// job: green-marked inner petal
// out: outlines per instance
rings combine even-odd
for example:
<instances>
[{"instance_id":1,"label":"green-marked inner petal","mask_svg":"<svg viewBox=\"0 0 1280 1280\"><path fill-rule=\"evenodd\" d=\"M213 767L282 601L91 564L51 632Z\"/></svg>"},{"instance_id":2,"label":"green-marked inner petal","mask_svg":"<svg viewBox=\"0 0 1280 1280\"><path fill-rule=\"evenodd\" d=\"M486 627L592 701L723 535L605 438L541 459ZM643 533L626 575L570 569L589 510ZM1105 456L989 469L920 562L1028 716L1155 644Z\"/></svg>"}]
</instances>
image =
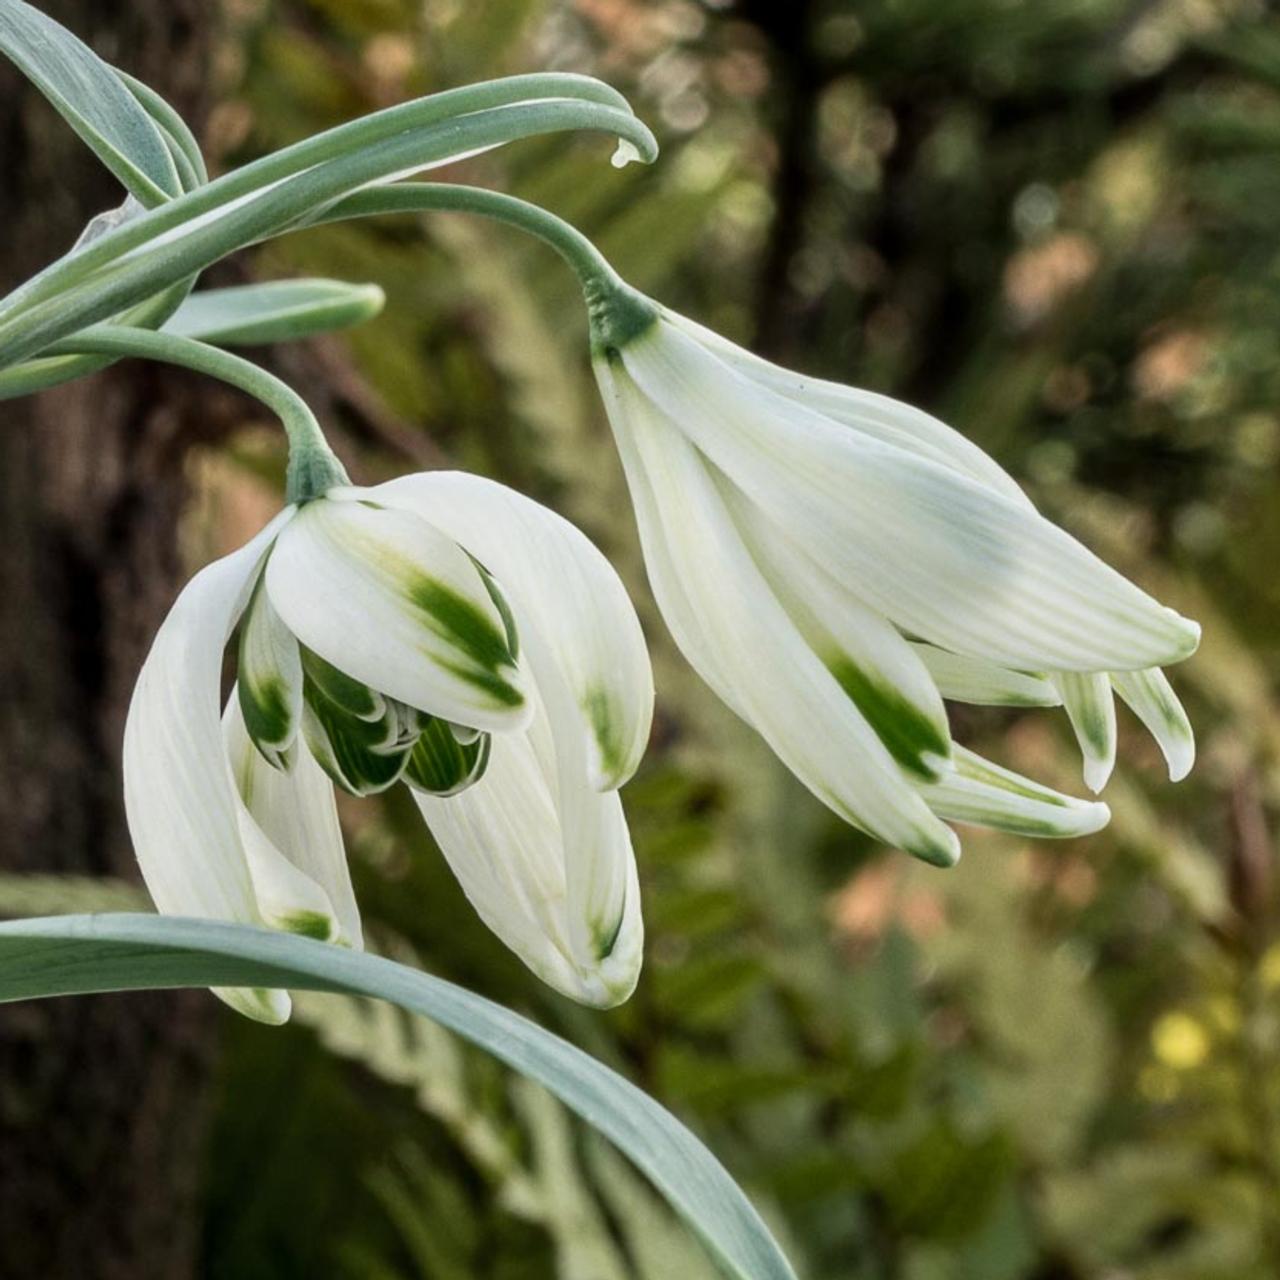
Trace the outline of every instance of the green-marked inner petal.
<instances>
[{"instance_id":1,"label":"green-marked inner petal","mask_svg":"<svg viewBox=\"0 0 1280 1280\"><path fill-rule=\"evenodd\" d=\"M920 786L921 794L940 817L1036 838L1064 838L1090 834L1105 826L1111 815L1106 805L1065 795L987 760L960 746L953 747L954 771L939 782Z\"/></svg>"},{"instance_id":2,"label":"green-marked inner petal","mask_svg":"<svg viewBox=\"0 0 1280 1280\"><path fill-rule=\"evenodd\" d=\"M342 671L304 646L300 646L302 663L308 682L318 692L343 711L361 720L376 721L383 719L386 708L383 696Z\"/></svg>"},{"instance_id":3,"label":"green-marked inner petal","mask_svg":"<svg viewBox=\"0 0 1280 1280\"><path fill-rule=\"evenodd\" d=\"M1144 671L1112 673L1111 681L1115 690L1153 735L1166 759L1171 781L1178 781L1190 771L1195 759L1195 741L1191 724L1182 705L1164 673L1157 668Z\"/></svg>"},{"instance_id":4,"label":"green-marked inner petal","mask_svg":"<svg viewBox=\"0 0 1280 1280\"><path fill-rule=\"evenodd\" d=\"M437 796L455 795L480 779L486 770L490 755L491 739L489 734L481 734L466 745L458 742L449 723L434 718L423 729L410 754L404 775L407 782L418 790Z\"/></svg>"},{"instance_id":5,"label":"green-marked inner petal","mask_svg":"<svg viewBox=\"0 0 1280 1280\"><path fill-rule=\"evenodd\" d=\"M1116 749L1116 715L1111 683L1106 673L1057 672L1051 678L1059 691L1083 756L1085 783L1096 793L1102 789L1114 768Z\"/></svg>"},{"instance_id":6,"label":"green-marked inner petal","mask_svg":"<svg viewBox=\"0 0 1280 1280\"><path fill-rule=\"evenodd\" d=\"M308 677L304 687L306 703L302 725L307 744L320 765L336 784L353 795L363 796L379 793L392 785L403 775L413 744L399 745L397 733L400 721L393 709L388 708L381 720L372 722L349 714L324 695Z\"/></svg>"},{"instance_id":7,"label":"green-marked inner petal","mask_svg":"<svg viewBox=\"0 0 1280 1280\"><path fill-rule=\"evenodd\" d=\"M238 652L238 696L247 731L259 753L274 767L288 769L292 757L289 749L296 737L301 711L302 672L298 645L271 605L263 584L259 579L240 629Z\"/></svg>"}]
</instances>

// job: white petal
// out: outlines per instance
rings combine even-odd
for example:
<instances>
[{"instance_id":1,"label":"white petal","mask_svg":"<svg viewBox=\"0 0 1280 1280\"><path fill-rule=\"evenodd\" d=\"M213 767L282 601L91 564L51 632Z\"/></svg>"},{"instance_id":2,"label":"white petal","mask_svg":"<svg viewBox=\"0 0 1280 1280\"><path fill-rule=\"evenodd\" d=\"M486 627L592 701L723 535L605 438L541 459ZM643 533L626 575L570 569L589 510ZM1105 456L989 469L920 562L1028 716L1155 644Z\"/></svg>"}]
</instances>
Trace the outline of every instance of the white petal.
<instances>
[{"instance_id":1,"label":"white petal","mask_svg":"<svg viewBox=\"0 0 1280 1280\"><path fill-rule=\"evenodd\" d=\"M1084 779L1089 788L1096 793L1102 790L1114 769L1117 737L1114 700L1110 679L1105 673L1057 673L1050 676L1061 695L1084 759Z\"/></svg>"},{"instance_id":2,"label":"white petal","mask_svg":"<svg viewBox=\"0 0 1280 1280\"><path fill-rule=\"evenodd\" d=\"M1016 669L1123 670L1157 665L1189 656L1198 642L1199 627L1161 606L1064 532L1025 506L939 463L860 434L736 374L725 363L662 320L623 348L622 359L642 390L760 507L823 560L838 578L855 585L860 596L905 631L930 643Z\"/></svg>"},{"instance_id":3,"label":"white petal","mask_svg":"<svg viewBox=\"0 0 1280 1280\"><path fill-rule=\"evenodd\" d=\"M903 769L924 779L937 778L948 766L951 744L948 722L939 691L917 654L887 621L867 607L727 482L718 484L722 496L759 569L794 624Z\"/></svg>"},{"instance_id":4,"label":"white petal","mask_svg":"<svg viewBox=\"0 0 1280 1280\"><path fill-rule=\"evenodd\" d=\"M528 630L536 631L550 650L572 692L589 748L589 778L596 789L617 788L634 773L649 738L654 698L652 675L643 633L626 590L609 562L575 526L545 507L496 482L462 472L434 472L406 476L366 491L371 500L420 513L477 558L497 579L514 612L522 642Z\"/></svg>"},{"instance_id":5,"label":"white petal","mask_svg":"<svg viewBox=\"0 0 1280 1280\"><path fill-rule=\"evenodd\" d=\"M613 418L632 491L652 499L653 511L636 502L645 551L664 538L672 555L652 583L661 608L678 619L697 618L696 629L676 636L691 664L715 687L731 690L731 704L752 724L795 775L840 816L885 841L934 862L950 864L959 853L955 835L932 815L907 782L880 739L798 631L761 574L734 525L708 467L680 432L644 401L623 375L608 382L622 411ZM667 592L674 574L682 587L673 605ZM644 528L651 515L662 530ZM647 482L643 488L634 481L640 471Z\"/></svg>"},{"instance_id":6,"label":"white petal","mask_svg":"<svg viewBox=\"0 0 1280 1280\"><path fill-rule=\"evenodd\" d=\"M912 643L912 647L935 682L943 698L971 704L1004 706L1049 707L1061 705L1061 695L1051 682L1040 675L1010 670L980 659L959 655L922 643Z\"/></svg>"},{"instance_id":7,"label":"white petal","mask_svg":"<svg viewBox=\"0 0 1280 1280\"><path fill-rule=\"evenodd\" d=\"M589 833L596 843L590 848L571 848L559 801L562 792L548 718L540 706L527 731L493 736L488 770L477 783L454 797L440 798L413 792L413 797L467 896L485 923L542 979L571 998L603 1008L622 1002L634 988L642 959L643 931L634 858L618 793L593 791L579 783L580 804L592 815L587 823L577 823L577 839ZM571 920L566 867L572 860L622 867L625 891L619 915L595 930L586 953L574 945L577 929Z\"/></svg>"},{"instance_id":8,"label":"white petal","mask_svg":"<svg viewBox=\"0 0 1280 1280\"><path fill-rule=\"evenodd\" d=\"M341 671L374 689L430 714L485 729L510 730L526 722L530 711L500 613L477 567L457 544L422 518L403 511L377 508L361 500L361 490L346 490L306 504L283 533L268 563L266 581L272 604L298 640Z\"/></svg>"},{"instance_id":9,"label":"white petal","mask_svg":"<svg viewBox=\"0 0 1280 1280\"><path fill-rule=\"evenodd\" d=\"M699 342L740 375L777 394L796 401L813 411L871 437L947 466L1029 507L1030 501L1015 480L983 450L959 432L924 411L888 396L796 373L764 360L690 319L663 308L664 318Z\"/></svg>"},{"instance_id":10,"label":"white petal","mask_svg":"<svg viewBox=\"0 0 1280 1280\"><path fill-rule=\"evenodd\" d=\"M134 690L124 734L123 761L126 811L137 857L149 891L161 912L262 925L237 821L235 787L223 745L220 688L223 651L246 602L265 553L294 510L290 507L241 549L205 567L187 584L158 632ZM237 989L217 993L246 1015L268 1022L286 1021L291 1006L286 992Z\"/></svg>"},{"instance_id":11,"label":"white petal","mask_svg":"<svg viewBox=\"0 0 1280 1280\"><path fill-rule=\"evenodd\" d=\"M286 768L289 751L297 736L302 706L302 665L297 643L272 606L263 582L259 579L241 627L237 669L238 696L246 725L252 726L252 736L259 750L275 767Z\"/></svg>"},{"instance_id":12,"label":"white petal","mask_svg":"<svg viewBox=\"0 0 1280 1280\"><path fill-rule=\"evenodd\" d=\"M1187 715L1164 673L1157 668L1145 671L1114 673L1111 678L1115 690L1154 736L1166 760L1171 781L1179 781L1188 774L1195 760L1195 745L1194 734Z\"/></svg>"},{"instance_id":13,"label":"white petal","mask_svg":"<svg viewBox=\"0 0 1280 1280\"><path fill-rule=\"evenodd\" d=\"M1106 825L1111 815L1106 804L1069 797L995 764L958 745L954 748L955 772L941 783L921 785L921 792L938 814L955 821L988 827L1037 838L1075 837L1091 834Z\"/></svg>"},{"instance_id":14,"label":"white petal","mask_svg":"<svg viewBox=\"0 0 1280 1280\"><path fill-rule=\"evenodd\" d=\"M299 745L293 767L288 773L272 767L257 751L246 730L238 699L233 696L224 715L224 738L239 802L237 815L260 912L271 927L358 948L362 945L361 928L342 839L332 784L304 746Z\"/></svg>"},{"instance_id":15,"label":"white petal","mask_svg":"<svg viewBox=\"0 0 1280 1280\"><path fill-rule=\"evenodd\" d=\"M623 465L636 517L646 572L666 625L682 653L715 694L740 717L750 724L750 717L740 703L682 580L677 554L668 538L648 476L634 442L640 426L638 416L652 412L651 408L637 393L625 375L616 379L607 361L596 361L595 370Z\"/></svg>"}]
</instances>

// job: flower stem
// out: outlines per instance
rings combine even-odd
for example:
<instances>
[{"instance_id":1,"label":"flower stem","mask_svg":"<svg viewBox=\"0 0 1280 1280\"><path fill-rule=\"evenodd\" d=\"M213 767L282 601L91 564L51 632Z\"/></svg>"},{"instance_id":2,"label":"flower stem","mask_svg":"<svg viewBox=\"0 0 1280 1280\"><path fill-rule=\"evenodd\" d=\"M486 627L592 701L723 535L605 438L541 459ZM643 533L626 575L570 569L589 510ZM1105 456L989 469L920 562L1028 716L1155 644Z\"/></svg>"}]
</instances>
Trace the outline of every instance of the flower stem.
<instances>
[{"instance_id":1,"label":"flower stem","mask_svg":"<svg viewBox=\"0 0 1280 1280\"><path fill-rule=\"evenodd\" d=\"M268 156L145 213L55 263L0 301L0 364L14 364L83 327L101 321L154 292L195 273L234 250L300 225L328 204L370 183L388 181L440 161L540 133L586 128L605 131L627 141L643 159L656 156L654 137L614 90L582 76L538 75L495 81L426 98L359 119Z\"/></svg>"},{"instance_id":2,"label":"flower stem","mask_svg":"<svg viewBox=\"0 0 1280 1280\"><path fill-rule=\"evenodd\" d=\"M286 500L297 503L319 496L334 486L350 483L344 468L330 448L312 411L302 398L284 382L248 360L191 338L154 330L100 324L81 331L47 349L49 356L91 355L117 358L136 357L180 366L218 379L253 396L279 417L289 440Z\"/></svg>"},{"instance_id":3,"label":"flower stem","mask_svg":"<svg viewBox=\"0 0 1280 1280\"><path fill-rule=\"evenodd\" d=\"M585 234L543 208L507 194L464 185L414 182L368 188L343 198L309 221L309 226L357 217L404 213L450 211L477 214L522 229L555 249L578 276L589 311L593 347L598 353L618 348L645 330L657 319L657 308L645 296L626 284Z\"/></svg>"}]
</instances>

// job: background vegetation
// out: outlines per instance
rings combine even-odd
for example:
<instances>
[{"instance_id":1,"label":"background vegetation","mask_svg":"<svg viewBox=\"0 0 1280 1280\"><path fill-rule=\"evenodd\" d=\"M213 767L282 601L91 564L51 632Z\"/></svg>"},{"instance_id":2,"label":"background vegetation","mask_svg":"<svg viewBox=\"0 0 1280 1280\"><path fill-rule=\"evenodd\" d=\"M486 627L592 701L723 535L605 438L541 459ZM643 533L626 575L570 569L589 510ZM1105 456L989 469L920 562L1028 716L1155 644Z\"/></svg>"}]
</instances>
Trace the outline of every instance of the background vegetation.
<instances>
[{"instance_id":1,"label":"background vegetation","mask_svg":"<svg viewBox=\"0 0 1280 1280\"><path fill-rule=\"evenodd\" d=\"M376 945L524 1011L616 1066L688 1120L748 1188L809 1280L1268 1280L1280 1273L1280 942L1273 828L1278 812L1280 384L1280 23L1259 0L493 0L224 0L207 146L224 167L377 106L474 79L547 67L593 72L624 90L664 143L658 165L613 172L599 138L530 142L432 176L490 183L544 203L584 228L636 286L780 362L920 403L997 455L1052 516L1206 629L1202 653L1172 674L1199 730L1201 762L1173 789L1148 738L1124 713L1111 828L1089 840L1048 845L970 832L956 871L921 868L844 828L791 780L682 665L649 599L620 473L588 372L581 307L559 262L515 232L450 216L310 231L245 257L215 280L319 273L382 284L387 312L358 333L270 357L320 407L358 480L445 463L483 471L545 500L586 528L628 577L656 656L660 713L648 762L625 794L640 860L649 936L645 974L634 1000L608 1016L579 1010L542 987L479 925L403 795L344 807L359 896ZM282 1032L224 1017L202 1174L200 1274L219 1280L322 1276L356 1280L709 1280L709 1265L630 1171L567 1120L559 1106L433 1030L355 1002L305 996ZM278 504L283 460L276 430L245 416L230 446L191 453L197 497L183 529L192 565L240 541ZM956 733L1004 762L1081 794L1077 754L1062 714L961 711ZM0 893L5 911L64 908L104 887L9 877Z\"/></svg>"}]
</instances>

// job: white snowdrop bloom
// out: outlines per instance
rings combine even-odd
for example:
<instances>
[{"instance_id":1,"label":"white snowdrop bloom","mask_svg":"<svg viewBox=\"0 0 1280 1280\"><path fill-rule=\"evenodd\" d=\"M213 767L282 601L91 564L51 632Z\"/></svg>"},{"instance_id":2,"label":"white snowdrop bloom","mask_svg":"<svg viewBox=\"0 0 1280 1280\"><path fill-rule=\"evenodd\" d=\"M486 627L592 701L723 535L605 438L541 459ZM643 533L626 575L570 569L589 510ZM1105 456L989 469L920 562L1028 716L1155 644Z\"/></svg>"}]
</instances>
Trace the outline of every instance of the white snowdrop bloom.
<instances>
[{"instance_id":1,"label":"white snowdrop bloom","mask_svg":"<svg viewBox=\"0 0 1280 1280\"><path fill-rule=\"evenodd\" d=\"M1041 836L1071 836L1095 831L1110 818L1105 805L1059 794L953 746L943 700L1034 706L1065 705L1084 751L1086 781L1097 791L1110 773L1115 747L1114 688L1156 735L1175 779L1188 771L1195 751L1190 726L1159 667L1188 657L1198 645L1199 626L1158 603L1037 512L1013 480L972 443L937 419L890 398L790 373L618 285L593 302L594 361L636 510L646 564L659 606L682 652L719 696L763 736L786 765L836 813L877 838L939 864L958 858L959 841L944 819Z\"/></svg>"},{"instance_id":2,"label":"white snowdrop bloom","mask_svg":"<svg viewBox=\"0 0 1280 1280\"><path fill-rule=\"evenodd\" d=\"M431 473L367 489L340 487L285 510L245 546L204 568L187 584L156 636L133 695L125 732L124 771L128 820L144 877L160 911L270 926L358 948L362 935L336 813L333 785L358 796L406 782L480 917L540 976L574 999L598 1005L616 1004L633 990L641 961L642 929L634 859L617 789L634 772L647 740L653 705L652 679L640 625L617 575L585 536L556 514L494 482L461 473ZM283 1022L291 1007L283 990L220 990L231 1006L262 1021ZM238 628L238 681L224 708L220 689L224 650Z\"/></svg>"}]
</instances>

